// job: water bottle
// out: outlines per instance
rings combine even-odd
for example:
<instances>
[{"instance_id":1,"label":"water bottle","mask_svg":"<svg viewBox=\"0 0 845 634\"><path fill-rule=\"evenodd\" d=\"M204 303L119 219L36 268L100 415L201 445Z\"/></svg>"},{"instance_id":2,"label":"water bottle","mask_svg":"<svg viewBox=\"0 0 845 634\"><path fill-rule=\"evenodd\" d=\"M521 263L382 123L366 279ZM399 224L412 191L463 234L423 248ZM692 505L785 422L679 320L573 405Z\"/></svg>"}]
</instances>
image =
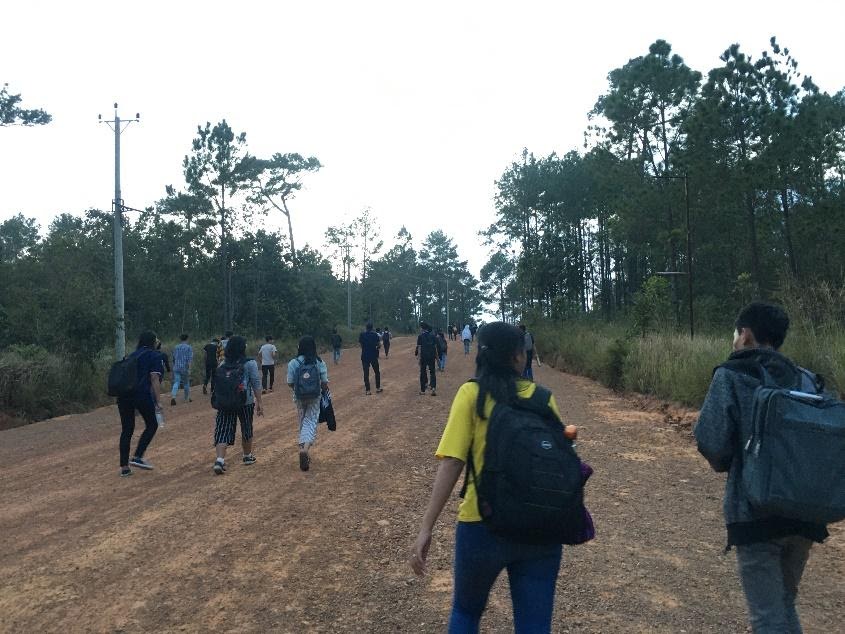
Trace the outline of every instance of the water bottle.
<instances>
[{"instance_id":1,"label":"water bottle","mask_svg":"<svg viewBox=\"0 0 845 634\"><path fill-rule=\"evenodd\" d=\"M155 415L159 430L165 428L165 418L163 412L160 408L156 408Z\"/></svg>"}]
</instances>

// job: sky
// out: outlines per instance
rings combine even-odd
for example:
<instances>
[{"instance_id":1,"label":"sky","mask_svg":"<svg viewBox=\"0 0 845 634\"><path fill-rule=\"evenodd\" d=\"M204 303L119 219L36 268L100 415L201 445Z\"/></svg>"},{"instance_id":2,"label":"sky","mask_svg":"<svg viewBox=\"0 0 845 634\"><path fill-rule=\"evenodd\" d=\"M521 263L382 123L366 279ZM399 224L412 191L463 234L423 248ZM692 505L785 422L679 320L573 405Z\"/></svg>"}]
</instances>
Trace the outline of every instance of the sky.
<instances>
[{"instance_id":1,"label":"sky","mask_svg":"<svg viewBox=\"0 0 845 634\"><path fill-rule=\"evenodd\" d=\"M479 1L377 1L241 2L197 1L97 2L77 1L7 3L0 14L0 80L23 97L23 107L44 107L54 118L49 126L0 128L0 221L19 213L36 218L44 229L59 212L81 214L88 208L110 209L114 188L114 136L97 118L113 119L115 100L122 118L142 115L121 137L122 195L127 206L141 209L163 197L165 185L183 186L181 163L200 124L226 119L236 132L246 132L250 153L262 157L285 151L317 156L324 168L305 180L305 189L292 204L296 242L322 248L325 229L351 218L367 206L378 217L387 246L403 224L419 244L429 232L440 228L453 238L476 276L489 254L476 233L494 221L495 181L524 148L539 155L581 148L588 113L607 86L607 72L642 54L658 38L666 39L691 67L704 73L720 64L719 55L734 41L755 56L767 47L773 34L823 90L832 93L845 87L845 1L664 2L595 0L591 2ZM259 222L266 228L282 227L284 218L272 214Z\"/></svg>"}]
</instances>

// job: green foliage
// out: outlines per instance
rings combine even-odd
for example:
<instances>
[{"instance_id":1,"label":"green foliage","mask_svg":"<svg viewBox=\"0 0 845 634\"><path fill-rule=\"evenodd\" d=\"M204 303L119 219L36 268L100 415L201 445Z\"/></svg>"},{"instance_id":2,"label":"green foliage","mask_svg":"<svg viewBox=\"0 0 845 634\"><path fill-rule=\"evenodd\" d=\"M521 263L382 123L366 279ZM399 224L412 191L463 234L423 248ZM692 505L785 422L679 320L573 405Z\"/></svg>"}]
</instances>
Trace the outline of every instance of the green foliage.
<instances>
[{"instance_id":1,"label":"green foliage","mask_svg":"<svg viewBox=\"0 0 845 634\"><path fill-rule=\"evenodd\" d=\"M249 172L251 194L250 201L256 204L269 204L287 219L292 258L296 258L296 250L291 212L288 204L302 188L302 179L307 173L319 170L322 166L316 157L304 157L297 153L275 153L270 160L253 159Z\"/></svg>"},{"instance_id":2,"label":"green foliage","mask_svg":"<svg viewBox=\"0 0 845 634\"><path fill-rule=\"evenodd\" d=\"M634 329L644 337L648 332L654 330L665 330L670 321L671 305L669 295L669 282L663 277L653 276L646 280L642 287L634 296L634 304L631 312Z\"/></svg>"},{"instance_id":3,"label":"green foliage","mask_svg":"<svg viewBox=\"0 0 845 634\"><path fill-rule=\"evenodd\" d=\"M481 234L493 250L486 278L506 261L514 273L488 286L488 294L515 316L538 307L550 319L571 319L590 314L610 320L639 309L634 296L656 272L692 270L697 314L718 325L749 299L771 297L784 279L845 285L845 89L833 95L822 93L809 77L802 75L793 54L772 38L768 49L756 57L746 54L737 43L723 52L720 64L705 75L689 68L666 41L656 40L646 53L609 72L607 91L597 100L585 138L585 152L537 157L526 148L504 171L496 184L496 222ZM667 291L671 317L663 327L679 330L689 299L683 278L672 278ZM691 253L686 253L687 201L689 205Z\"/></svg>"},{"instance_id":4,"label":"green foliage","mask_svg":"<svg viewBox=\"0 0 845 634\"><path fill-rule=\"evenodd\" d=\"M691 339L686 335L668 334L654 334L632 340L624 364L622 387L628 391L650 394L665 399L696 407L701 405L708 389L714 368L726 359L731 350L729 333L722 337L701 335Z\"/></svg>"},{"instance_id":5,"label":"green foliage","mask_svg":"<svg viewBox=\"0 0 845 634\"><path fill-rule=\"evenodd\" d=\"M27 126L49 124L52 120L52 116L41 109L26 109L19 106L22 100L20 94L13 94L8 92L8 83L4 83L0 91L0 127L16 125Z\"/></svg>"},{"instance_id":6,"label":"green foliage","mask_svg":"<svg viewBox=\"0 0 845 634\"><path fill-rule=\"evenodd\" d=\"M91 406L108 402L105 392L105 377L109 362L109 356L100 355L91 363L82 362L36 345L14 345L0 351L0 410L17 417L38 420L64 414L83 411Z\"/></svg>"},{"instance_id":7,"label":"green foliage","mask_svg":"<svg viewBox=\"0 0 845 634\"><path fill-rule=\"evenodd\" d=\"M707 392L714 368L725 360L731 352L732 326L726 326L713 334L699 334L694 338L662 330L643 336L631 336L632 330L623 323L609 323L594 319L555 322L540 319L533 327L537 347L544 362L552 364L561 369L593 378L614 389L647 394L693 407L700 407ZM791 326L782 352L799 364L823 376L829 389L842 395L845 386L845 289L823 284L813 287L798 288L787 284L778 291L791 318Z\"/></svg>"},{"instance_id":8,"label":"green foliage","mask_svg":"<svg viewBox=\"0 0 845 634\"><path fill-rule=\"evenodd\" d=\"M0 262L13 262L29 254L37 243L39 227L34 219L26 218L20 213L0 223Z\"/></svg>"}]
</instances>

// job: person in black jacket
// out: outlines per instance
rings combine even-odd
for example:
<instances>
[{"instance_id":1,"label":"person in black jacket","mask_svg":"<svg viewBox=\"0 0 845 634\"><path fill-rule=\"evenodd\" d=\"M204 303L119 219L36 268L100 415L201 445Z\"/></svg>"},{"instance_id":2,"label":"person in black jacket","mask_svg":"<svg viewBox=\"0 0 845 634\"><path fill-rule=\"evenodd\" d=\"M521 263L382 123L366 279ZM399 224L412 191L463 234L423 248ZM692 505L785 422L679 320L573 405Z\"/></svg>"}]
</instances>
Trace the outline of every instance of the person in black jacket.
<instances>
[{"instance_id":1,"label":"person in black jacket","mask_svg":"<svg viewBox=\"0 0 845 634\"><path fill-rule=\"evenodd\" d=\"M378 336L373 329L373 324L368 322L365 327L365 331L360 333L359 338L359 344L361 348L361 357L365 390L366 395L371 395L371 388L369 371L371 366L374 372L376 392L380 394L383 390L381 386L381 375L379 363L379 355L380 341Z\"/></svg>"},{"instance_id":2,"label":"person in black jacket","mask_svg":"<svg viewBox=\"0 0 845 634\"><path fill-rule=\"evenodd\" d=\"M341 359L342 349L342 338L338 333L336 329L332 329L331 342L333 354L333 361L336 366Z\"/></svg>"},{"instance_id":3,"label":"person in black jacket","mask_svg":"<svg viewBox=\"0 0 845 634\"><path fill-rule=\"evenodd\" d=\"M694 431L699 452L706 458L715 471L728 473L723 504L729 549L735 546L740 578L745 594L753 632L801 633L801 627L795 604L799 583L813 543L823 541L828 537L827 526L762 513L751 504L743 486L743 449L752 431L754 394L761 381L748 374L730 368L764 368L775 383L782 387L813 393L819 392L819 382L816 376L798 366L777 351L784 342L790 319L780 306L756 302L744 308L736 319L732 353L727 364L716 370Z\"/></svg>"},{"instance_id":4,"label":"person in black jacket","mask_svg":"<svg viewBox=\"0 0 845 634\"><path fill-rule=\"evenodd\" d=\"M438 329L437 335L438 343L438 368L441 372L445 372L447 357L448 343L445 335L442 330Z\"/></svg>"},{"instance_id":5,"label":"person in black jacket","mask_svg":"<svg viewBox=\"0 0 845 634\"><path fill-rule=\"evenodd\" d=\"M203 385L203 394L207 394L207 387L212 378L214 371L218 364L217 359L217 351L219 346L220 340L219 338L212 338L210 342L206 344L203 348L205 356L205 373Z\"/></svg>"},{"instance_id":6,"label":"person in black jacket","mask_svg":"<svg viewBox=\"0 0 845 634\"><path fill-rule=\"evenodd\" d=\"M431 395L436 397L436 366L438 355L439 343L430 326L425 322L420 322L420 328L421 332L418 337L414 355L418 357L420 366L420 394L425 394L430 379Z\"/></svg>"},{"instance_id":7,"label":"person in black jacket","mask_svg":"<svg viewBox=\"0 0 845 634\"><path fill-rule=\"evenodd\" d=\"M385 354L385 358L388 358L391 341L391 334L389 328L385 327L382 333L382 343L384 350Z\"/></svg>"}]
</instances>

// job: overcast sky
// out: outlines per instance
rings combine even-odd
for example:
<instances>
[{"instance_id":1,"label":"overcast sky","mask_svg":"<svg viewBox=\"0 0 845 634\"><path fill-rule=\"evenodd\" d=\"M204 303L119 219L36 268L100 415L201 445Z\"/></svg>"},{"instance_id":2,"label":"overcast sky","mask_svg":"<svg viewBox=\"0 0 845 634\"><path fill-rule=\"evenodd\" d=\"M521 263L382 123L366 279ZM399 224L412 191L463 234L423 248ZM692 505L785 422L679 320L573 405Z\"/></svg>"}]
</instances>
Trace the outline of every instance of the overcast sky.
<instances>
[{"instance_id":1,"label":"overcast sky","mask_svg":"<svg viewBox=\"0 0 845 634\"><path fill-rule=\"evenodd\" d=\"M417 241L438 227L454 238L476 275L487 256L475 233L493 221L494 181L525 147L539 155L581 147L588 112L605 89L607 72L646 52L654 39L666 38L691 67L704 73L720 64L718 56L734 41L756 56L775 34L823 90L833 93L845 87L845 2L812 0L800 2L639 2L595 0L591 2L362 2L236 2L89 2L5 2L0 35L0 80L24 97L24 106L45 108L55 117L50 126L0 129L0 221L20 212L37 218L44 228L60 212L79 214L91 206L109 210L113 192L113 135L96 117L112 118L114 100L124 118L141 112L141 124L133 124L122 136L122 189L126 206L144 208L163 196L165 184L183 185L181 163L200 124L226 118L236 132L246 131L250 151L259 157L288 151L317 156L324 166L293 205L297 242L322 247L324 230L370 205L388 243L404 223ZM281 226L281 218L271 217L267 224Z\"/></svg>"}]
</instances>

